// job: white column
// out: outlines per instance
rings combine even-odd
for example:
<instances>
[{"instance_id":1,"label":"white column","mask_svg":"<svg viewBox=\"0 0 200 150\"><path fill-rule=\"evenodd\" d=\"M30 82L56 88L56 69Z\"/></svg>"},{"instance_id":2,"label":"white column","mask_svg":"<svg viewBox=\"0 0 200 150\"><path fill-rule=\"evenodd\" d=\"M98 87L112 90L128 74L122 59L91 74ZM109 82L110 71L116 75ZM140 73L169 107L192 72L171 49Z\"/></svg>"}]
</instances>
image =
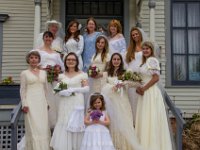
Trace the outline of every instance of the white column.
<instances>
[{"instance_id":1,"label":"white column","mask_svg":"<svg viewBox=\"0 0 200 150\"><path fill-rule=\"evenodd\" d=\"M41 0L34 0L35 4L35 11L34 26L34 37L33 48L35 46L37 38L40 32L41 22Z\"/></svg>"},{"instance_id":2,"label":"white column","mask_svg":"<svg viewBox=\"0 0 200 150\"><path fill-rule=\"evenodd\" d=\"M155 0L149 0L150 15L150 32L149 30L150 34L150 39L151 41L155 41L155 8L156 4Z\"/></svg>"}]
</instances>

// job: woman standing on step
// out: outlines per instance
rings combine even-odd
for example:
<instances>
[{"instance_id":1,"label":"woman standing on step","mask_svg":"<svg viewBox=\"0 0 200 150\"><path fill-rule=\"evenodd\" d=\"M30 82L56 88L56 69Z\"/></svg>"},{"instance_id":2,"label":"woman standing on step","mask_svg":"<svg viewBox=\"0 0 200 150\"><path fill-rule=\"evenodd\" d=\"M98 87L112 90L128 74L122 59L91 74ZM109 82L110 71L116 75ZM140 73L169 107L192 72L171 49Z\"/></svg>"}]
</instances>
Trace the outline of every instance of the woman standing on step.
<instances>
[{"instance_id":1,"label":"woman standing on step","mask_svg":"<svg viewBox=\"0 0 200 150\"><path fill-rule=\"evenodd\" d=\"M26 58L27 63L29 64L29 68L26 70L22 71L21 76L20 74L21 79L20 86L20 92L22 104L22 111L24 112L25 126L25 143L21 143L25 145L25 150L48 150L50 149L49 145L50 139L50 132L48 122L48 105L46 97L47 91L47 79L46 72L42 70L41 71L38 67L40 60L40 56L38 52L36 51L32 51L30 52L29 52Z\"/></svg>"},{"instance_id":2,"label":"woman standing on step","mask_svg":"<svg viewBox=\"0 0 200 150\"><path fill-rule=\"evenodd\" d=\"M138 101L136 117L136 133L139 139L140 144L145 148L149 150L172 150L172 142L170 136L170 132L164 102L161 92L157 85L158 80L159 82L160 68L158 60L154 57L154 47L152 43L150 42L144 42L142 46L143 56L142 63L140 66L139 72L140 72L142 76L143 86L137 88L136 91L139 95L138 97Z\"/></svg>"}]
</instances>

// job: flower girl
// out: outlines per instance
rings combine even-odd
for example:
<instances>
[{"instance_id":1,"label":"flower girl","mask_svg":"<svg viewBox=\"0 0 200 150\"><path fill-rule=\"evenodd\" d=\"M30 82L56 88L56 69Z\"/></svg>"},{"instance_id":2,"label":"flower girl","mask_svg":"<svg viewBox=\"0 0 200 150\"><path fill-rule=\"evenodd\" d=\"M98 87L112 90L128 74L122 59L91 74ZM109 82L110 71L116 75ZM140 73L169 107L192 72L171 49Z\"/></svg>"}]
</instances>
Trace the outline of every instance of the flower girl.
<instances>
[{"instance_id":1,"label":"flower girl","mask_svg":"<svg viewBox=\"0 0 200 150\"><path fill-rule=\"evenodd\" d=\"M110 124L110 120L105 110L105 104L104 97L99 93L95 93L91 95L90 100L90 107L85 117L85 119L84 121L87 126L85 130L85 131L81 147L81 150L115 150L108 128L105 126L108 126Z\"/></svg>"}]
</instances>

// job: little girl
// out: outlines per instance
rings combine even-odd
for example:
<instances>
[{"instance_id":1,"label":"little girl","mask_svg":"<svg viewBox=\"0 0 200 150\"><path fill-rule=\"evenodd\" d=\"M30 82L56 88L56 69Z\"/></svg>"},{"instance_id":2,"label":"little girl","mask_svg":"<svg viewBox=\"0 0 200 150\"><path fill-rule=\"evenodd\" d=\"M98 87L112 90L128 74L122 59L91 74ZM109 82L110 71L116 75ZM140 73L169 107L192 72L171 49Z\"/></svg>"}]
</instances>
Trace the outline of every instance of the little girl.
<instances>
[{"instance_id":1,"label":"little girl","mask_svg":"<svg viewBox=\"0 0 200 150\"><path fill-rule=\"evenodd\" d=\"M81 147L81 150L115 150L108 128L105 126L108 126L110 124L110 120L105 110L105 104L104 97L99 93L95 93L91 95L90 100L90 106L89 110L86 115L84 121L87 126L85 130L85 131Z\"/></svg>"}]
</instances>

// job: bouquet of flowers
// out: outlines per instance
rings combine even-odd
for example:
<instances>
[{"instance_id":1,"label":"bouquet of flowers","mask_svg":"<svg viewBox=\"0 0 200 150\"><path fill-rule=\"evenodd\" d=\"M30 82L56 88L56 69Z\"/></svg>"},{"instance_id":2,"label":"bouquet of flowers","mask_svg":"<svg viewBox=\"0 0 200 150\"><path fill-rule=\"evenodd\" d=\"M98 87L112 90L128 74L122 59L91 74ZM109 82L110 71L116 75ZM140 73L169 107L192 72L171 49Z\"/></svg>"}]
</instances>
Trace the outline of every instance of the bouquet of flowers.
<instances>
[{"instance_id":1,"label":"bouquet of flowers","mask_svg":"<svg viewBox=\"0 0 200 150\"><path fill-rule=\"evenodd\" d=\"M90 115L91 118L94 122L94 120L98 121L102 115L103 115L101 111L97 110L95 110L91 112Z\"/></svg>"},{"instance_id":2,"label":"bouquet of flowers","mask_svg":"<svg viewBox=\"0 0 200 150\"><path fill-rule=\"evenodd\" d=\"M63 90L69 89L68 88L67 84L63 82L59 82L54 88L53 91L54 89L55 94ZM75 93L73 91L71 95L73 95L74 97Z\"/></svg>"},{"instance_id":3,"label":"bouquet of flowers","mask_svg":"<svg viewBox=\"0 0 200 150\"><path fill-rule=\"evenodd\" d=\"M54 66L48 65L47 66L44 70L46 70L47 74L47 81L51 83L54 81L58 81L58 76L60 72L61 74L61 66L57 65Z\"/></svg>"},{"instance_id":4,"label":"bouquet of flowers","mask_svg":"<svg viewBox=\"0 0 200 150\"><path fill-rule=\"evenodd\" d=\"M67 89L67 85L68 84L62 82L58 83L54 89L53 89L55 93L57 93L65 89Z\"/></svg>"},{"instance_id":5,"label":"bouquet of flowers","mask_svg":"<svg viewBox=\"0 0 200 150\"><path fill-rule=\"evenodd\" d=\"M141 82L142 81L141 74L137 73L138 72L126 71L122 76L118 77L118 79L124 81L128 81Z\"/></svg>"},{"instance_id":6,"label":"bouquet of flowers","mask_svg":"<svg viewBox=\"0 0 200 150\"><path fill-rule=\"evenodd\" d=\"M89 67L88 72L88 76L94 78L97 76L100 71L98 67L94 65L93 65Z\"/></svg>"}]
</instances>

